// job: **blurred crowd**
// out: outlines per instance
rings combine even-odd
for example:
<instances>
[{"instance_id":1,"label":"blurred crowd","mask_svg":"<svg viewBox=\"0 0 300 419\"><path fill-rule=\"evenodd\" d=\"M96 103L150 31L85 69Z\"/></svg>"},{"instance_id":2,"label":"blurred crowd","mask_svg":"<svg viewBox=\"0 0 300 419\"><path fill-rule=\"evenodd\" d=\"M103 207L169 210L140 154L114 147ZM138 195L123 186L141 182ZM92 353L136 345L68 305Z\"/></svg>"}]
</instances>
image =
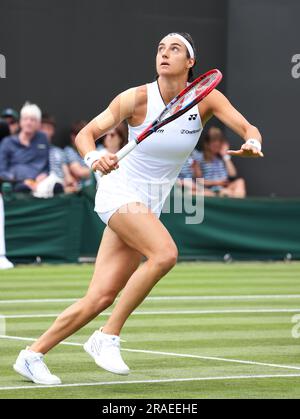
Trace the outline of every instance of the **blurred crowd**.
<instances>
[{"instance_id":1,"label":"blurred crowd","mask_svg":"<svg viewBox=\"0 0 300 419\"><path fill-rule=\"evenodd\" d=\"M0 122L0 178L2 182L8 182L13 185L14 192L28 192L39 198L49 198L59 193L75 193L91 183L91 172L75 148L75 139L77 135L86 124L86 120L76 122L70 127L68 143L64 148L54 145L56 130L56 122L54 117L48 114L43 114L37 105L26 103L19 114L13 109L2 110ZM106 134L106 138L99 140L98 149L105 147L110 151L117 151L127 142L127 129L125 124Z\"/></svg>"},{"instance_id":2,"label":"blurred crowd","mask_svg":"<svg viewBox=\"0 0 300 419\"><path fill-rule=\"evenodd\" d=\"M75 193L91 183L93 176L75 147L75 138L88 122L84 121L75 122L70 128L68 142L64 148L54 145L54 140L56 136L56 122L55 117L45 113L35 104L26 103L19 113L15 110L10 108L4 109L0 114L0 185L8 184L16 192L29 193L38 198L50 198L57 194L63 193L68 194ZM239 177L231 158L227 153L229 144L220 128L212 127L207 132L202 145L202 151L194 150L182 169L177 182L179 187L187 187L191 194L203 194L210 197L215 196L223 197L242 198L246 197L246 188L244 180ZM125 122L107 134L95 144L99 150L104 148L113 153L119 151L128 141L128 129ZM14 266L5 258L4 221L4 210L2 196L0 192L0 269L7 269Z\"/></svg>"},{"instance_id":3,"label":"blurred crowd","mask_svg":"<svg viewBox=\"0 0 300 419\"><path fill-rule=\"evenodd\" d=\"M236 198L246 198L246 185L244 179L238 176L237 170L231 158L227 153L230 148L229 143L221 129L216 127L211 127L206 133L202 142L202 151L194 150L182 169L178 181L179 185L184 183L185 187L189 188L192 194L204 194L204 196L212 197L214 196ZM201 179L201 182L197 181Z\"/></svg>"}]
</instances>

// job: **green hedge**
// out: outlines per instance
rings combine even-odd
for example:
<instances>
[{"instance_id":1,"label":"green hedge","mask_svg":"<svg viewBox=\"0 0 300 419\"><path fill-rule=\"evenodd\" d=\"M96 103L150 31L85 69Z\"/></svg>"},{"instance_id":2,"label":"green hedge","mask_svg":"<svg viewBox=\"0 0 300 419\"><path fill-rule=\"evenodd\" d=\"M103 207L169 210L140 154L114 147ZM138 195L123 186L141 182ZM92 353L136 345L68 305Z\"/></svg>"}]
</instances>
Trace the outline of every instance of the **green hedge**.
<instances>
[{"instance_id":1,"label":"green hedge","mask_svg":"<svg viewBox=\"0 0 300 419\"><path fill-rule=\"evenodd\" d=\"M162 214L162 221L171 233L179 248L180 257L187 260L191 259L214 260L223 259L225 254L229 254L236 260L275 260L284 259L289 252L296 259L300 259L300 200L274 199L249 199L243 200L208 198L205 204L205 218L203 223L198 225L186 225L185 220L186 214ZM80 257L96 257L104 226L94 210L94 191L92 187L76 195L60 196L46 200L27 197L15 197L5 202L6 210L6 235L8 255L14 262L31 263L40 258L43 262L58 263L77 263Z\"/></svg>"}]
</instances>

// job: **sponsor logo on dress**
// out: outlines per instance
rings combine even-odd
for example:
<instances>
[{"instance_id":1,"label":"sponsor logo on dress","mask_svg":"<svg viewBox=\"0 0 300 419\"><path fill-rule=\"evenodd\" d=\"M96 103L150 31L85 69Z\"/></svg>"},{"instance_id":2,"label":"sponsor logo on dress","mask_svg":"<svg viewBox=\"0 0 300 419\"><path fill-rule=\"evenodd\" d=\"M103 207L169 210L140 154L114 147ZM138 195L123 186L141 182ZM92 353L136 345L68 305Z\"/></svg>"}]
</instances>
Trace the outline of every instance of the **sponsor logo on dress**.
<instances>
[{"instance_id":1,"label":"sponsor logo on dress","mask_svg":"<svg viewBox=\"0 0 300 419\"><path fill-rule=\"evenodd\" d=\"M182 129L181 132L182 135L191 135L195 134L200 133L201 129L194 130L190 131L191 130Z\"/></svg>"},{"instance_id":2,"label":"sponsor logo on dress","mask_svg":"<svg viewBox=\"0 0 300 419\"><path fill-rule=\"evenodd\" d=\"M189 121L195 121L196 120L198 115L197 114L193 114L189 116Z\"/></svg>"}]
</instances>

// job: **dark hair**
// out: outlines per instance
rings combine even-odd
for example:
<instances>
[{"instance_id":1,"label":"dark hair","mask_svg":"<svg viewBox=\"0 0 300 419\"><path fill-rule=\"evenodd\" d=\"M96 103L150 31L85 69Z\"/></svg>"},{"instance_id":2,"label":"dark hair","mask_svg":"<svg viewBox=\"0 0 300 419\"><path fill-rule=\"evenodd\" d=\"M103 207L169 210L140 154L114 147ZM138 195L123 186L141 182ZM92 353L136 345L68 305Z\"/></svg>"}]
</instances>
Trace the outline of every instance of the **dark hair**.
<instances>
[{"instance_id":1,"label":"dark hair","mask_svg":"<svg viewBox=\"0 0 300 419\"><path fill-rule=\"evenodd\" d=\"M78 121L72 124L70 132L71 135L73 135L77 136L82 129L87 125L87 122L83 120L79 121Z\"/></svg>"},{"instance_id":2,"label":"dark hair","mask_svg":"<svg viewBox=\"0 0 300 419\"><path fill-rule=\"evenodd\" d=\"M209 149L211 142L215 141L219 141L222 143L226 142L226 139L224 133L220 128L213 126L212 125L205 133L203 138L202 147L204 157L205 161L211 161L212 157L210 152ZM216 157L220 159L223 159L221 155L217 155Z\"/></svg>"},{"instance_id":3,"label":"dark hair","mask_svg":"<svg viewBox=\"0 0 300 419\"><path fill-rule=\"evenodd\" d=\"M51 115L47 113L43 113L42 118L42 123L48 124L54 126L52 127L56 127L56 122L55 118Z\"/></svg>"},{"instance_id":4,"label":"dark hair","mask_svg":"<svg viewBox=\"0 0 300 419\"><path fill-rule=\"evenodd\" d=\"M5 120L1 119L0 120L0 142L6 137L10 136L10 131L9 126Z\"/></svg>"},{"instance_id":5,"label":"dark hair","mask_svg":"<svg viewBox=\"0 0 300 419\"><path fill-rule=\"evenodd\" d=\"M174 32L174 34L177 34L183 36L191 45L194 51L195 55L195 61L194 65L189 71L188 78L188 82L190 83L195 80L194 76L194 72L193 69L196 65L197 60L196 57L196 49L194 41L192 37L189 33L181 32ZM191 57L189 52L187 49L187 58L190 59ZM159 76L156 76L156 80L158 77Z\"/></svg>"},{"instance_id":6,"label":"dark hair","mask_svg":"<svg viewBox=\"0 0 300 419\"><path fill-rule=\"evenodd\" d=\"M128 142L128 125L126 121L123 121L114 129L116 133L119 136L120 140L120 144L119 149L123 148ZM100 144L104 145L106 140L107 134L101 138L97 141L97 145Z\"/></svg>"},{"instance_id":7,"label":"dark hair","mask_svg":"<svg viewBox=\"0 0 300 419\"><path fill-rule=\"evenodd\" d=\"M120 149L124 147L128 142L128 126L126 122L124 120L120 125L116 127L116 131L120 138L121 138Z\"/></svg>"},{"instance_id":8,"label":"dark hair","mask_svg":"<svg viewBox=\"0 0 300 419\"><path fill-rule=\"evenodd\" d=\"M188 82L192 82L194 79L194 73L193 68L195 67L197 58L195 43L192 37L189 33L183 32L175 32L185 38L191 45L194 51L195 57L195 61L194 65L189 71L188 78ZM187 49L187 58L191 58L189 51Z\"/></svg>"}]
</instances>

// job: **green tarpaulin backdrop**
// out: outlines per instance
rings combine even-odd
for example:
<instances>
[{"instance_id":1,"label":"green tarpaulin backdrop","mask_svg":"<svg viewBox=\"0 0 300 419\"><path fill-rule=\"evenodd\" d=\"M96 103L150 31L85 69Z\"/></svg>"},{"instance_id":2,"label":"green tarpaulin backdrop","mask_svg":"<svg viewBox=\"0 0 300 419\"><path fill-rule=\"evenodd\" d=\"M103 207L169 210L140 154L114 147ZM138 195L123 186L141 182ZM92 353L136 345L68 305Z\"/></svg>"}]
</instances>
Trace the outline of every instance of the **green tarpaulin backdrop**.
<instances>
[{"instance_id":1,"label":"green tarpaulin backdrop","mask_svg":"<svg viewBox=\"0 0 300 419\"><path fill-rule=\"evenodd\" d=\"M252 260L284 259L289 252L294 259L300 259L300 200L272 199L254 199L240 200L212 198L206 200L204 223L197 225L189 225L185 224L186 214L162 214L162 221L171 233L179 248L181 259L205 259L212 260L223 259L225 254L230 254L235 260ZM80 257L96 257L104 226L93 210L94 204L94 193L92 188L72 196L61 196L46 200L30 198L13 198L5 203L6 211L6 235L8 256L16 262L33 262L40 258L43 262L76 263Z\"/></svg>"}]
</instances>

